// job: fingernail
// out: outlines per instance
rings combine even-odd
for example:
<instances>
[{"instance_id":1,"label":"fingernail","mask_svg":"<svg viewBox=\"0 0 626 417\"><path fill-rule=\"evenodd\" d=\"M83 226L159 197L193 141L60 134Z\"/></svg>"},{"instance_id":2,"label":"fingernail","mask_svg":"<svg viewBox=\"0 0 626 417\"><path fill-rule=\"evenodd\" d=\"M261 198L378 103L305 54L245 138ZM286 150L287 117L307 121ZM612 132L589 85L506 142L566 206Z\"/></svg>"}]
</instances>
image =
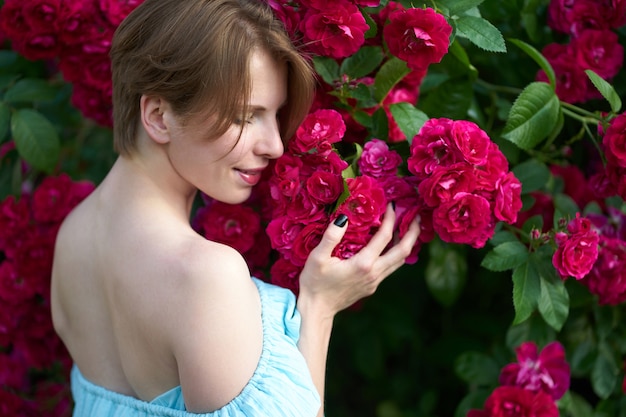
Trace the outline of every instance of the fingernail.
<instances>
[{"instance_id":1,"label":"fingernail","mask_svg":"<svg viewBox=\"0 0 626 417\"><path fill-rule=\"evenodd\" d=\"M348 220L348 218L345 214L341 214L335 219L334 224L335 225L339 227L344 227L346 224Z\"/></svg>"},{"instance_id":2,"label":"fingernail","mask_svg":"<svg viewBox=\"0 0 626 417\"><path fill-rule=\"evenodd\" d=\"M393 210L395 211L396 207L396 202L394 201L391 202Z\"/></svg>"}]
</instances>

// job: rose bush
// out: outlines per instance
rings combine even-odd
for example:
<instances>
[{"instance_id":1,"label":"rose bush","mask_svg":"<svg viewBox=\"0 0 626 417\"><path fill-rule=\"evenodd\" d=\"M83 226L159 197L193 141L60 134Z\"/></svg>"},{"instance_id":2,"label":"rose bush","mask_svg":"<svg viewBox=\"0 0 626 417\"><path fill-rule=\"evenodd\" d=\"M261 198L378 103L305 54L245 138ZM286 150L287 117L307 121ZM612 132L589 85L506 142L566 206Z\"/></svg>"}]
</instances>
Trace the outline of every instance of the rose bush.
<instances>
[{"instance_id":1,"label":"rose bush","mask_svg":"<svg viewBox=\"0 0 626 417\"><path fill-rule=\"evenodd\" d=\"M417 215L423 231L404 267L382 285L377 294L338 316L329 357L327 395L329 415L398 416L449 415L460 416L626 416L626 326L623 319L626 294L626 119L621 99L626 94L626 73L623 69L626 16L625 0L519 0L504 2L485 0L383 1L374 0L266 0L313 64L319 78L317 94L310 113L245 205L231 206L199 196L191 221L201 235L237 248L244 256L253 274L298 293L298 273L328 224L340 213L349 216L348 229L334 256L348 258L366 244L378 227L387 204L393 202L397 216L396 237L402 236ZM48 290L54 237L63 218L102 179L115 157L111 148L111 85L108 53L114 28L142 0L3 0L0 13L0 181L0 412L5 415L67 416L72 411L68 387L69 357L51 328Z\"/></svg>"}]
</instances>

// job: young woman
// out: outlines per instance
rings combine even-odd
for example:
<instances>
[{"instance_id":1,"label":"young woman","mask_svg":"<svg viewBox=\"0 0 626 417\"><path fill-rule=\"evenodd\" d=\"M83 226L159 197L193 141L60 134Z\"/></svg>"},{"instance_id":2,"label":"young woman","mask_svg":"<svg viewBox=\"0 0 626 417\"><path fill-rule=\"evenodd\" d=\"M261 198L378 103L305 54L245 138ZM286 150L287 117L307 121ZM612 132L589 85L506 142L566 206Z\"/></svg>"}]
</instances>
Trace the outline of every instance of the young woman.
<instances>
[{"instance_id":1,"label":"young woman","mask_svg":"<svg viewBox=\"0 0 626 417\"><path fill-rule=\"evenodd\" d=\"M389 206L380 230L363 250L348 261L330 257L345 232L346 218L339 218L328 227L318 247L311 254L300 277L300 292L297 302L290 291L251 278L243 257L232 248L204 239L191 228L189 221L193 202L198 190L217 200L233 204L244 202L270 161L282 155L284 138L289 138L308 111L313 93L313 75L308 64L298 53L269 8L254 0L145 0L118 28L112 46L114 139L119 158L98 188L68 216L57 237L52 284L52 309L54 325L76 363L71 374L76 416L185 416L200 412L212 416L322 416L326 355L335 314L374 291L382 280L404 263L420 232L416 222L401 241L383 253L391 239L395 215Z\"/></svg>"}]
</instances>

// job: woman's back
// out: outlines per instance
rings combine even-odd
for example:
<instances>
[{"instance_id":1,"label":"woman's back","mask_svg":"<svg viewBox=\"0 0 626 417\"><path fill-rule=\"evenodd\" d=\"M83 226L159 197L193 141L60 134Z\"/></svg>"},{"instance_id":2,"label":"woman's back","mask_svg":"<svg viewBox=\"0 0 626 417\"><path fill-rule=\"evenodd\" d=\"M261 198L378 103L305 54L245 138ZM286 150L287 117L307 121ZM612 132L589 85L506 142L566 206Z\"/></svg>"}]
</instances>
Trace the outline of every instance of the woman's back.
<instances>
[{"instance_id":1,"label":"woman's back","mask_svg":"<svg viewBox=\"0 0 626 417\"><path fill-rule=\"evenodd\" d=\"M198 390L212 408L219 408L237 395L253 374L260 356L262 341L260 303L257 291L240 256L230 248L205 240L191 229L187 220L174 214L176 210L167 194L137 173L128 178L129 161L118 161L104 182L66 219L57 239L53 276L52 303L54 324L82 373L89 381L116 392L149 400L178 385L183 385L192 397Z\"/></svg>"}]
</instances>

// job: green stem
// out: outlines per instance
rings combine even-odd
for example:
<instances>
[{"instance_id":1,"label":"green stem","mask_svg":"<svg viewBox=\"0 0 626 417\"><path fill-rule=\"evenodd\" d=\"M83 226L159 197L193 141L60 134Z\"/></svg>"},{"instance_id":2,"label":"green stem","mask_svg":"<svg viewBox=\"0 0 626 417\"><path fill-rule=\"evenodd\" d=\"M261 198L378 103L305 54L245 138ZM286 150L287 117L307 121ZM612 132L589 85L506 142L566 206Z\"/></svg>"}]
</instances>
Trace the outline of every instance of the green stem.
<instances>
[{"instance_id":1,"label":"green stem","mask_svg":"<svg viewBox=\"0 0 626 417\"><path fill-rule=\"evenodd\" d=\"M475 81L479 85L490 91L506 93L506 94L519 95L522 91L521 89L507 86L502 86L489 83L479 78Z\"/></svg>"},{"instance_id":2,"label":"green stem","mask_svg":"<svg viewBox=\"0 0 626 417\"><path fill-rule=\"evenodd\" d=\"M566 102L561 101L561 105L565 112L565 108L573 114L575 113L586 117L587 120L592 119L594 124L602 120L597 114L584 109ZM583 120L582 118L578 120Z\"/></svg>"}]
</instances>

